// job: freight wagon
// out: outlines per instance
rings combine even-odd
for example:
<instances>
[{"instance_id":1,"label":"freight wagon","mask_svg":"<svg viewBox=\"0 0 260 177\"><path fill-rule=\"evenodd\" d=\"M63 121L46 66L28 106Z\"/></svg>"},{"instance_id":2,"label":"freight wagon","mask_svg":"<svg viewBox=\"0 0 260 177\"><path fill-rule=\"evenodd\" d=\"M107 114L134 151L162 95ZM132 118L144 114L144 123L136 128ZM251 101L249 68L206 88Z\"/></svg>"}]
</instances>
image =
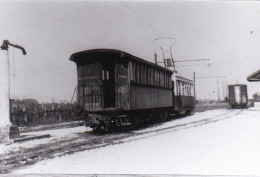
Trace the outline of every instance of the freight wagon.
<instances>
[{"instance_id":1,"label":"freight wagon","mask_svg":"<svg viewBox=\"0 0 260 177\"><path fill-rule=\"evenodd\" d=\"M228 86L229 94L229 104L230 104L232 108L240 107L241 108L246 108L248 104L248 98L247 89L247 85L241 84L236 84L234 85L230 85Z\"/></svg>"}]
</instances>

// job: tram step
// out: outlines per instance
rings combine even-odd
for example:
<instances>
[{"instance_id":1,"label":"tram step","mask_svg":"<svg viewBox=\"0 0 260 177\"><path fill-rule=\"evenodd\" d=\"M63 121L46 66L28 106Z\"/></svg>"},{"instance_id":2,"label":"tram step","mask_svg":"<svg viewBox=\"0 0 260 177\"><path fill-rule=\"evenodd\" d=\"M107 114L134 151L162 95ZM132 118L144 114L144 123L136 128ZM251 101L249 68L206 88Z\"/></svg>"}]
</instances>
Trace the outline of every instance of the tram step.
<instances>
[{"instance_id":1,"label":"tram step","mask_svg":"<svg viewBox=\"0 0 260 177\"><path fill-rule=\"evenodd\" d=\"M126 123L121 123L121 126L128 126L132 125L132 123L128 123L130 122Z\"/></svg>"},{"instance_id":2,"label":"tram step","mask_svg":"<svg viewBox=\"0 0 260 177\"><path fill-rule=\"evenodd\" d=\"M126 115L118 115L117 118L126 118L128 116Z\"/></svg>"}]
</instances>

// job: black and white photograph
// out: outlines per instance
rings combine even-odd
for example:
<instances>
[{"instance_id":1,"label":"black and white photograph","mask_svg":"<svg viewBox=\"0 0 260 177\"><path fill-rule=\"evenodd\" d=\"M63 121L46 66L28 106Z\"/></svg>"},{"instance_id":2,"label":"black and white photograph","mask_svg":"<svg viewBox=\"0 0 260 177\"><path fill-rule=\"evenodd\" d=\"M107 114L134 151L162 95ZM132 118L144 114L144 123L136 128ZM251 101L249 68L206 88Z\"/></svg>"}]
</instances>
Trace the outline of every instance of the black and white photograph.
<instances>
[{"instance_id":1,"label":"black and white photograph","mask_svg":"<svg viewBox=\"0 0 260 177\"><path fill-rule=\"evenodd\" d=\"M141 176L145 177L170 176L260 176L260 16L260 1L234 1L126 0L75 0L0 0L0 176L83 176L98 177Z\"/></svg>"}]
</instances>

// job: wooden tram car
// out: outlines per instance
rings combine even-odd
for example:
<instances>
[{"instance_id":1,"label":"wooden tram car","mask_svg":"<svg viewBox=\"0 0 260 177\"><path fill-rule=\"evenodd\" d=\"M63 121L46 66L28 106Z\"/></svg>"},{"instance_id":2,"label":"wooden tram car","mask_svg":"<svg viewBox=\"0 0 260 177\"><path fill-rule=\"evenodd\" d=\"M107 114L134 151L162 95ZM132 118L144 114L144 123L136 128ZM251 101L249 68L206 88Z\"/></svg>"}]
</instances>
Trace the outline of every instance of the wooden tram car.
<instances>
[{"instance_id":1,"label":"wooden tram car","mask_svg":"<svg viewBox=\"0 0 260 177\"><path fill-rule=\"evenodd\" d=\"M234 85L230 85L228 86L229 94L229 104L230 104L232 108L238 107L242 108L246 108L248 104L248 98L247 89L247 85L243 84L236 84Z\"/></svg>"},{"instance_id":2,"label":"wooden tram car","mask_svg":"<svg viewBox=\"0 0 260 177\"><path fill-rule=\"evenodd\" d=\"M122 51L109 49L94 49L79 52L71 55L70 60L75 62L77 66L78 82L78 104L87 112L87 116L85 120L86 124L95 130L105 129L107 130L130 125L140 125L145 122L158 122L169 118L171 114L177 114L190 113L194 110L193 81L177 76L172 81L172 71Z\"/></svg>"}]
</instances>

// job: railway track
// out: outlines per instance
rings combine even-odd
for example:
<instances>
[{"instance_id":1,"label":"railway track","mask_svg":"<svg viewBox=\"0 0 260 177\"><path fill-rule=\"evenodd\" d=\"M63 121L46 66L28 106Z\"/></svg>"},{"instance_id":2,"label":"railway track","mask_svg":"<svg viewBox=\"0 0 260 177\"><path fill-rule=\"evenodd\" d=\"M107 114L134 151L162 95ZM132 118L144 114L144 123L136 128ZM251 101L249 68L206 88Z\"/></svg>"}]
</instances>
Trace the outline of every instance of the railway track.
<instances>
[{"instance_id":1,"label":"railway track","mask_svg":"<svg viewBox=\"0 0 260 177\"><path fill-rule=\"evenodd\" d=\"M220 115L208 117L203 119L174 125L165 127L155 126L150 126L149 129L136 130L128 132L120 133L107 134L103 135L98 135L90 133L80 133L77 137L66 139L61 140L49 143L40 145L36 147L22 149L18 152L13 152L6 154L0 155L0 173L8 173L15 169L29 165L31 165L39 161L52 158L70 154L77 152L94 149L111 145L124 143L128 142L160 135L161 134L195 127L219 121L230 118L241 113L244 110L229 110L228 112Z\"/></svg>"}]
</instances>

